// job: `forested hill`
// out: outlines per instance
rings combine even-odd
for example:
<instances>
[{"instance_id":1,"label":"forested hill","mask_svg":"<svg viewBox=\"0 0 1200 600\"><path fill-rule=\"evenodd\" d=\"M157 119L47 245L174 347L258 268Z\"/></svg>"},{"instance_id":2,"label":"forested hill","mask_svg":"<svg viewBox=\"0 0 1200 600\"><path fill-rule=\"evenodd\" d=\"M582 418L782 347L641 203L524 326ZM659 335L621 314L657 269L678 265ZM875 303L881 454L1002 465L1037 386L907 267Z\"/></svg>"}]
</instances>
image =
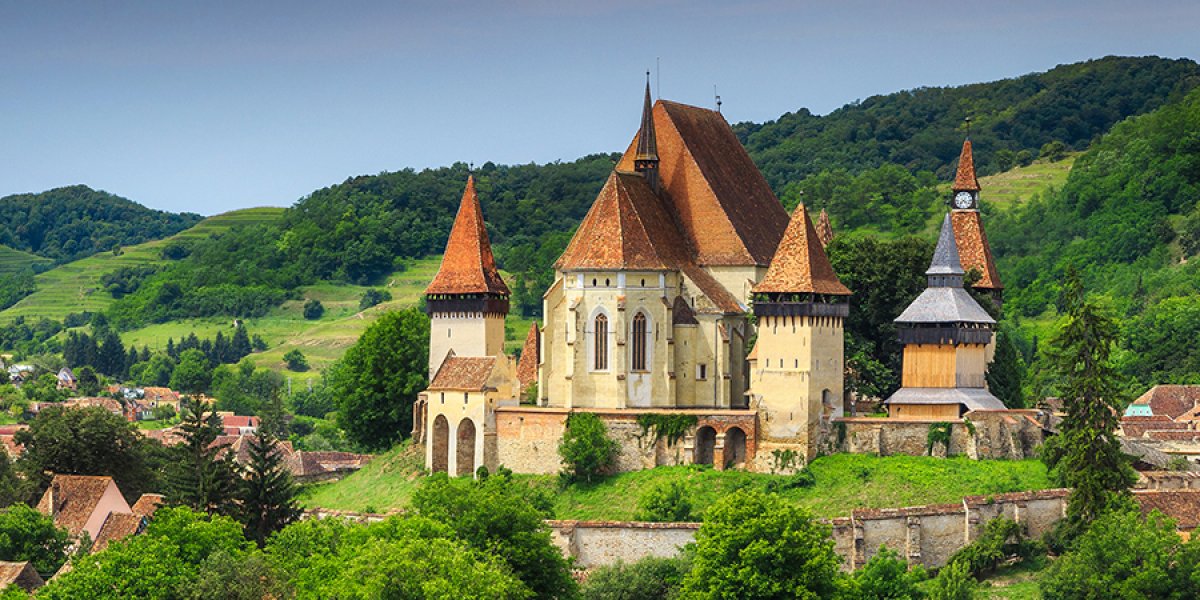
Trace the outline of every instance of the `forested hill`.
<instances>
[{"instance_id":1,"label":"forested hill","mask_svg":"<svg viewBox=\"0 0 1200 600\"><path fill-rule=\"evenodd\" d=\"M739 123L733 127L777 193L787 184L825 170L844 169L852 174L889 163L900 165L912 172L931 171L940 179L949 179L964 136L964 118L972 117L971 135L981 176L1008 169L1023 149L1035 153L1046 143L1057 141L1072 149L1084 150L1090 142L1127 116L1145 113L1182 96L1200 83L1200 65L1189 59L1168 60L1155 57L1107 57L1004 80L953 87L930 87L876 96L847 105L822 117L803 109L763 124Z\"/></svg>"},{"instance_id":2,"label":"forested hill","mask_svg":"<svg viewBox=\"0 0 1200 600\"><path fill-rule=\"evenodd\" d=\"M198 223L202 216L189 213L176 214L147 208L130 200L81 185L75 185L51 190L36 194L20 194L0 198L0 244L40 256L63 262L110 250L117 246L132 245L173 235Z\"/></svg>"}]
</instances>

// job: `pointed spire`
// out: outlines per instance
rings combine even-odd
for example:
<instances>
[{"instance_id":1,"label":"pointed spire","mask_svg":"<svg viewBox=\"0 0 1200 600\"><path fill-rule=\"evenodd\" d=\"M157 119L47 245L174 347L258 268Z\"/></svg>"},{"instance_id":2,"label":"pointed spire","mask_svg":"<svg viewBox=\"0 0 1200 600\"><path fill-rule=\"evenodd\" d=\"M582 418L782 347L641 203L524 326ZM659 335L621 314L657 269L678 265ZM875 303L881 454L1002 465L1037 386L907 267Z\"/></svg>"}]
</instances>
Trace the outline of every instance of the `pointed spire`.
<instances>
[{"instance_id":1,"label":"pointed spire","mask_svg":"<svg viewBox=\"0 0 1200 600\"><path fill-rule=\"evenodd\" d=\"M833 240L834 234L828 214L823 208L820 213L816 229L823 248L827 247L829 243Z\"/></svg>"},{"instance_id":2,"label":"pointed spire","mask_svg":"<svg viewBox=\"0 0 1200 600\"><path fill-rule=\"evenodd\" d=\"M510 292L500 275L491 248L475 186L473 174L468 179L448 241L441 266L425 293L431 295L489 294L508 296Z\"/></svg>"},{"instance_id":3,"label":"pointed spire","mask_svg":"<svg viewBox=\"0 0 1200 600\"><path fill-rule=\"evenodd\" d=\"M948 212L944 218L931 264L926 273L929 280L929 287L962 287L964 271L961 265L950 215Z\"/></svg>"},{"instance_id":4,"label":"pointed spire","mask_svg":"<svg viewBox=\"0 0 1200 600\"><path fill-rule=\"evenodd\" d=\"M653 119L653 108L650 90L649 71L647 71L647 80L645 89L643 113L635 158L635 170L640 171L656 167L659 159L657 152L656 134Z\"/></svg>"},{"instance_id":5,"label":"pointed spire","mask_svg":"<svg viewBox=\"0 0 1200 600\"><path fill-rule=\"evenodd\" d=\"M820 239L807 212L806 206L802 202L795 210L763 280L753 287L753 293L811 293L829 295L850 295L851 291L840 282L820 243Z\"/></svg>"},{"instance_id":6,"label":"pointed spire","mask_svg":"<svg viewBox=\"0 0 1200 600\"><path fill-rule=\"evenodd\" d=\"M956 176L951 191L958 192L962 191L977 192L981 189L977 179L973 159L971 140L968 137L964 142L958 162Z\"/></svg>"}]
</instances>

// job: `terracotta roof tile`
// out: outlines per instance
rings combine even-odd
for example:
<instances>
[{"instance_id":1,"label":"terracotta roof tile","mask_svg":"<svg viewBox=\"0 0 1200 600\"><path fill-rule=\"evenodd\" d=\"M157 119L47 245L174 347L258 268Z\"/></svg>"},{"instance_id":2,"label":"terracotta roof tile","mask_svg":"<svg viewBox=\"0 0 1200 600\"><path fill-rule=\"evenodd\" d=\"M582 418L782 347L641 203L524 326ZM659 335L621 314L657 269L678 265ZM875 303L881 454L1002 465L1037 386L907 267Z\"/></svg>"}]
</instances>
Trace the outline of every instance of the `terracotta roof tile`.
<instances>
[{"instance_id":1,"label":"terracotta roof tile","mask_svg":"<svg viewBox=\"0 0 1200 600\"><path fill-rule=\"evenodd\" d=\"M827 211L822 208L816 227L817 234L823 247L827 247L834 237L834 233Z\"/></svg>"},{"instance_id":2,"label":"terracotta roof tile","mask_svg":"<svg viewBox=\"0 0 1200 600\"><path fill-rule=\"evenodd\" d=\"M695 313L683 296L677 296L673 302L672 309L672 325L697 325L698 321L696 320Z\"/></svg>"},{"instance_id":3,"label":"terracotta roof tile","mask_svg":"<svg viewBox=\"0 0 1200 600\"><path fill-rule=\"evenodd\" d=\"M444 390L479 391L485 388L496 362L496 357L467 357L449 356L442 364L429 386L428 390Z\"/></svg>"},{"instance_id":4,"label":"terracotta roof tile","mask_svg":"<svg viewBox=\"0 0 1200 600\"><path fill-rule=\"evenodd\" d=\"M536 322L532 324L523 347L517 369L517 375L522 392L538 382L538 363L540 355L540 333Z\"/></svg>"},{"instance_id":5,"label":"terracotta roof tile","mask_svg":"<svg viewBox=\"0 0 1200 600\"><path fill-rule=\"evenodd\" d=\"M511 292L500 276L490 244L472 176L468 180L448 241L441 266L425 293L429 295L454 294L482 294L487 293L508 296Z\"/></svg>"},{"instance_id":6,"label":"terracotta roof tile","mask_svg":"<svg viewBox=\"0 0 1200 600\"><path fill-rule=\"evenodd\" d=\"M1134 404L1145 404L1149 406L1154 416L1165 416L1174 420L1195 408L1200 400L1200 385L1156 385L1141 396L1133 401Z\"/></svg>"},{"instance_id":7,"label":"terracotta roof tile","mask_svg":"<svg viewBox=\"0 0 1200 600\"><path fill-rule=\"evenodd\" d=\"M1200 523L1200 490L1134 490L1134 497L1144 515L1156 510L1175 520L1177 529L1188 531L1196 528Z\"/></svg>"},{"instance_id":8,"label":"terracotta roof tile","mask_svg":"<svg viewBox=\"0 0 1200 600\"><path fill-rule=\"evenodd\" d=\"M693 263L685 263L680 265L680 269L714 305L720 312L734 314L745 313L744 307L733 295L705 270Z\"/></svg>"},{"instance_id":9,"label":"terracotta roof tile","mask_svg":"<svg viewBox=\"0 0 1200 600\"><path fill-rule=\"evenodd\" d=\"M556 268L564 270L595 269L613 269L675 270L688 253L684 241L660 198L647 184L643 175L613 171L563 254L557 262Z\"/></svg>"},{"instance_id":10,"label":"terracotta roof tile","mask_svg":"<svg viewBox=\"0 0 1200 600\"><path fill-rule=\"evenodd\" d=\"M973 268L979 270L981 277L972 287L983 289L1003 289L998 271L995 265L982 223L980 212L975 210L952 210L951 215L954 235L961 264L966 271Z\"/></svg>"},{"instance_id":11,"label":"terracotta roof tile","mask_svg":"<svg viewBox=\"0 0 1200 600\"><path fill-rule=\"evenodd\" d=\"M767 266L788 222L786 212L724 118L716 111L660 100L653 107L653 120L656 133L661 187L672 208L671 212L678 220L680 230L694 252L694 262L705 266L736 265ZM618 171L633 171L639 136L635 136L618 165Z\"/></svg>"},{"instance_id":12,"label":"terracotta roof tile","mask_svg":"<svg viewBox=\"0 0 1200 600\"><path fill-rule=\"evenodd\" d=\"M29 592L44 586L45 582L28 561L18 562L0 561L0 590L4 590L10 586L15 585Z\"/></svg>"},{"instance_id":13,"label":"terracotta roof tile","mask_svg":"<svg viewBox=\"0 0 1200 600\"><path fill-rule=\"evenodd\" d=\"M964 141L957 167L955 180L952 187L952 191L972 191L977 192L981 189L977 180L973 158L971 141L969 139Z\"/></svg>"},{"instance_id":14,"label":"terracotta roof tile","mask_svg":"<svg viewBox=\"0 0 1200 600\"><path fill-rule=\"evenodd\" d=\"M765 277L753 289L754 293L813 293L829 295L851 295L850 290L840 282L830 263L804 205L800 204L794 212Z\"/></svg>"},{"instance_id":15,"label":"terracotta roof tile","mask_svg":"<svg viewBox=\"0 0 1200 600\"><path fill-rule=\"evenodd\" d=\"M747 356L746 361L756 361L758 357L757 356L757 350L758 346L757 341Z\"/></svg>"},{"instance_id":16,"label":"terracotta roof tile","mask_svg":"<svg viewBox=\"0 0 1200 600\"><path fill-rule=\"evenodd\" d=\"M145 523L143 515L128 513L115 513L109 513L101 528L92 547L92 552L99 552L105 549L110 544L141 532Z\"/></svg>"},{"instance_id":17,"label":"terracotta roof tile","mask_svg":"<svg viewBox=\"0 0 1200 600\"><path fill-rule=\"evenodd\" d=\"M73 535L80 534L110 485L114 485L112 477L103 476L54 475L50 486L43 495L37 506L38 511L53 517L56 526L64 528ZM53 497L53 506L50 505Z\"/></svg>"},{"instance_id":18,"label":"terracotta roof tile","mask_svg":"<svg viewBox=\"0 0 1200 600\"><path fill-rule=\"evenodd\" d=\"M131 508L133 514L144 516L151 517L166 499L162 494L145 493L134 504Z\"/></svg>"}]
</instances>

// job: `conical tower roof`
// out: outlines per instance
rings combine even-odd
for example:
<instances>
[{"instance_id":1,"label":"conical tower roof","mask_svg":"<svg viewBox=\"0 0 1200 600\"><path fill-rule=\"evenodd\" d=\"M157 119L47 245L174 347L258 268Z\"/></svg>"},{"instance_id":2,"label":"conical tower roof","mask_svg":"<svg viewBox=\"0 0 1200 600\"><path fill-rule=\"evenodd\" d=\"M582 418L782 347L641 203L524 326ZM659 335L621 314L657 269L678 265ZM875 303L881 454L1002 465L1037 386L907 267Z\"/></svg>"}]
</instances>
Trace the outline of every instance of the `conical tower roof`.
<instances>
[{"instance_id":1,"label":"conical tower roof","mask_svg":"<svg viewBox=\"0 0 1200 600\"><path fill-rule=\"evenodd\" d=\"M652 108L649 77L647 73L647 81L645 90L643 114L639 131L635 157L635 161L658 161L657 144Z\"/></svg>"},{"instance_id":2,"label":"conical tower roof","mask_svg":"<svg viewBox=\"0 0 1200 600\"><path fill-rule=\"evenodd\" d=\"M822 247L827 247L829 243L833 240L834 232L828 214L825 209L821 209L816 229L822 245Z\"/></svg>"},{"instance_id":3,"label":"conical tower roof","mask_svg":"<svg viewBox=\"0 0 1200 600\"><path fill-rule=\"evenodd\" d=\"M964 140L957 167L956 176L952 188L954 192L964 191L977 192L981 189L977 179L973 160L972 145L970 139Z\"/></svg>"},{"instance_id":4,"label":"conical tower roof","mask_svg":"<svg viewBox=\"0 0 1200 600\"><path fill-rule=\"evenodd\" d=\"M931 264L927 272L928 286L894 321L900 324L951 324L964 323L984 325L991 325L996 322L963 287L963 270L959 260L951 221L948 214L944 219Z\"/></svg>"},{"instance_id":5,"label":"conical tower roof","mask_svg":"<svg viewBox=\"0 0 1200 600\"><path fill-rule=\"evenodd\" d=\"M473 176L469 176L439 270L425 292L428 295L489 294L508 296L510 291L500 275L491 248L476 190Z\"/></svg>"},{"instance_id":6,"label":"conical tower roof","mask_svg":"<svg viewBox=\"0 0 1200 600\"><path fill-rule=\"evenodd\" d=\"M926 272L926 276L941 275L959 275L958 284L961 288L962 282L961 278L965 273L961 264L950 215L948 212L944 218L931 264Z\"/></svg>"},{"instance_id":7,"label":"conical tower roof","mask_svg":"<svg viewBox=\"0 0 1200 600\"><path fill-rule=\"evenodd\" d=\"M753 293L813 293L829 295L850 295L851 291L840 282L827 257L804 204L800 204L793 213L787 228L768 269L766 276L753 289Z\"/></svg>"}]
</instances>

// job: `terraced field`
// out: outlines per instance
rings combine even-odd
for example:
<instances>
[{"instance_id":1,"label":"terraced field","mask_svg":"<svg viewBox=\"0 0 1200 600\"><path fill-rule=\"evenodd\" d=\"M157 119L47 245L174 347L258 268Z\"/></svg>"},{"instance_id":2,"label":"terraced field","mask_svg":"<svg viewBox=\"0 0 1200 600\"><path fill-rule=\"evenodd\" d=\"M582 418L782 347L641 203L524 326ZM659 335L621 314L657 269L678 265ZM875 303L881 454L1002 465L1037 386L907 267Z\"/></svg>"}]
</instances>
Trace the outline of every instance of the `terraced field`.
<instances>
[{"instance_id":1,"label":"terraced field","mask_svg":"<svg viewBox=\"0 0 1200 600\"><path fill-rule=\"evenodd\" d=\"M89 311L95 312L106 309L113 301L112 297L102 289L100 282L102 276L123 267L149 264L161 261L160 252L162 247L173 240L204 237L230 229L238 225L273 221L281 216L284 208L262 207L234 211L206 219L195 226L171 237L124 248L119 255L107 252L62 265L36 276L37 291L6 310L0 312L0 324L21 316L31 319L47 318L61 320L68 314Z\"/></svg>"},{"instance_id":2,"label":"terraced field","mask_svg":"<svg viewBox=\"0 0 1200 600\"><path fill-rule=\"evenodd\" d=\"M6 246L0 244L0 277L18 272L39 263L50 263L52 260Z\"/></svg>"},{"instance_id":3,"label":"terraced field","mask_svg":"<svg viewBox=\"0 0 1200 600\"><path fill-rule=\"evenodd\" d=\"M1038 161L1026 167L1016 167L1006 172L980 178L982 201L1003 208L1007 208L1018 205L1030 199L1033 195L1044 192L1052 188L1057 189L1062 188L1079 153L1072 153L1058 162L1048 162Z\"/></svg>"}]
</instances>

